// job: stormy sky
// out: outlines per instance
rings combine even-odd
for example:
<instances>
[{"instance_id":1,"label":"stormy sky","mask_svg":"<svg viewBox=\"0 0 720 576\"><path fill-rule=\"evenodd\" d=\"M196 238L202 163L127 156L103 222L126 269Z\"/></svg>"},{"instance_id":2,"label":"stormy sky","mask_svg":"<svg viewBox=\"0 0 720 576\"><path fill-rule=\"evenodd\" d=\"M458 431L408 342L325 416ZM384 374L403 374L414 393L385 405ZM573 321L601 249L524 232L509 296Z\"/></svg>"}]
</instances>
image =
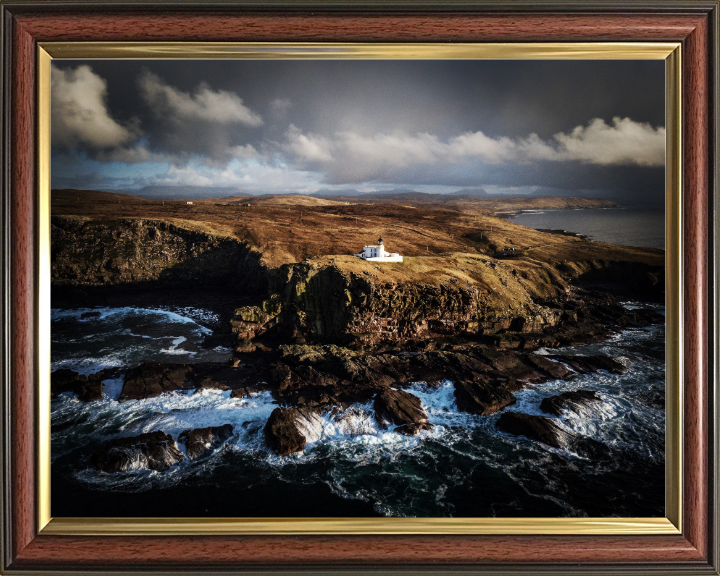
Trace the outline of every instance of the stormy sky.
<instances>
[{"instance_id":1,"label":"stormy sky","mask_svg":"<svg viewBox=\"0 0 720 576\"><path fill-rule=\"evenodd\" d=\"M147 197L172 197L331 192L367 192L397 190L449 193L482 189L491 194L555 194L610 198L626 204L662 205L664 193L664 61L288 61L276 60L150 61L54 61L52 71L52 187L139 193Z\"/></svg>"}]
</instances>

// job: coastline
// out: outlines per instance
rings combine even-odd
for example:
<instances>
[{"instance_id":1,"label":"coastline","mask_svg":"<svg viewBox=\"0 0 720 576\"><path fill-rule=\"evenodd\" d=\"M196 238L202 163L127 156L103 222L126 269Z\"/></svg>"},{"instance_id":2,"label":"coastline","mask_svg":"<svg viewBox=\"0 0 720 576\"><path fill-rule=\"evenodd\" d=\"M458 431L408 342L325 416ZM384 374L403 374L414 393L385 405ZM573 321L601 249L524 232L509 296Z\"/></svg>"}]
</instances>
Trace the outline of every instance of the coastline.
<instances>
[{"instance_id":1,"label":"coastline","mask_svg":"<svg viewBox=\"0 0 720 576\"><path fill-rule=\"evenodd\" d=\"M664 224L664 210L634 206L626 206L617 208L601 208L566 210L538 210L520 211L511 215L502 216L510 221L541 231L560 229L578 234L579 237L610 244L665 249Z\"/></svg>"},{"instance_id":2,"label":"coastline","mask_svg":"<svg viewBox=\"0 0 720 576\"><path fill-rule=\"evenodd\" d=\"M336 474L326 456L341 448L344 482L352 476L349 456L366 444L361 453L372 462L390 446L406 447L397 456L409 470L417 464L411 455L440 443L445 458L455 458L444 443L462 441L455 428L476 431L478 446L504 451L518 441L537 458L553 454L559 470L578 457L603 463L615 447L598 442L583 422L625 409L616 397L631 360L618 361L602 350L664 322L655 304L624 306L627 301L663 302L663 252L591 242L561 230L536 231L492 218L480 227L469 218L461 250L405 256L403 263L377 263L335 253L284 263L273 262L274 254L289 253L284 245L260 250L239 239L181 223L147 219L87 219L53 216L53 306L81 307L66 327L68 350L84 339L71 322L82 322L91 343L102 333L122 335L114 367L80 373L69 364L53 373L52 388L57 414L54 442L70 442L72 457L59 454L58 485L70 491L107 493L147 482L150 488L200 482L205 465L255 468L246 457L257 454L276 473L307 456L322 476ZM112 426L101 433L83 423L101 406L114 415ZM181 331L169 316L186 308L213 311L206 319L189 317ZM613 394L577 387L573 382L605 382L609 377ZM437 227L437 211L413 209L429 221ZM398 515L399 509L376 507L372 513ZM329 481L342 500L357 500ZM600 352L587 356L577 350L598 345ZM532 396L534 390L548 385L544 397ZM396 224L417 235L417 225ZM646 406L655 418L656 396ZM499 255L513 245L513 258ZM204 418L189 417L200 406Z\"/></svg>"}]
</instances>

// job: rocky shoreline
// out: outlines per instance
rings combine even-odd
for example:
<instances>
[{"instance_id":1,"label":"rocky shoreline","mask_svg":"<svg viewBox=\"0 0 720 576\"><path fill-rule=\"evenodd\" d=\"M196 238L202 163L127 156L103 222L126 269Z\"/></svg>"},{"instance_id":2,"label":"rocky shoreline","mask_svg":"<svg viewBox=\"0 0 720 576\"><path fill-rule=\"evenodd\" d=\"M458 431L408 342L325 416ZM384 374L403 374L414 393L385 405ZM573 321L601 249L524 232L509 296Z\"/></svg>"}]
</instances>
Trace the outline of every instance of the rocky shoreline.
<instances>
[{"instance_id":1,"label":"rocky shoreline","mask_svg":"<svg viewBox=\"0 0 720 576\"><path fill-rule=\"evenodd\" d=\"M230 391L232 397L243 398L261 391L270 391L278 405L263 428L267 446L280 456L303 450L307 441L322 434L321 414L348 408L353 403L373 401L378 426L404 434L417 434L433 428L417 397L402 389L420 380L432 386L448 380L452 381L458 410L481 416L492 414L516 403L514 394L527 386L552 380L573 380L576 376L603 370L621 375L626 369L619 361L605 356L576 356L534 353L539 347L550 348L604 341L622 327L641 327L664 321L663 317L652 309L635 308L630 310L602 295L584 293L582 300L572 300L572 313L561 322L536 333L504 331L493 335L456 336L421 340L409 345L376 347L366 350L327 344L281 344L236 351L230 363L199 363L193 364L146 362L125 371L119 402L155 397L167 393L193 394L208 390ZM140 468L163 471L185 459L172 438L143 436L113 440L91 455L96 469L108 472ZM582 439L570 437L546 417L506 412L496 425L501 432L521 435L554 448L576 446ZM66 369L52 373L52 395L73 391L83 402L100 399L104 380L118 374L117 368L114 373L102 372L85 377ZM548 398L538 408L554 416L600 400L591 392L580 391ZM233 434L231 430L188 430L177 441L186 444L190 455L192 442L208 446L226 441Z\"/></svg>"},{"instance_id":2,"label":"rocky shoreline","mask_svg":"<svg viewBox=\"0 0 720 576\"><path fill-rule=\"evenodd\" d=\"M584 259L538 259L526 254L519 260L502 261L485 254L450 254L437 259L415 259L405 265L380 267L349 257L327 257L268 269L244 243L148 221L121 221L113 226L71 218L53 219L53 299L68 305L92 295L105 294L105 303L122 301L171 303L173 291L184 293L195 307L213 307L220 319L206 339L207 346L228 345L235 349L229 363L188 363L150 362L85 376L64 368L52 373L52 396L71 392L87 403L103 397L103 381L124 374L119 402L152 398L166 393L193 394L207 390L229 391L234 399L269 390L278 405L263 427L267 447L282 457L300 451L322 433L321 415L349 408L351 404L372 402L379 427L414 436L433 427L418 397L405 390L411 383L424 382L431 386L451 380L458 409L481 417L503 411L496 427L502 432L526 437L553 448L588 450L589 443L562 430L547 417L503 410L516 403L515 393L527 386L552 380L568 380L600 370L621 374L627 369L617 360L603 356L537 354L538 350L603 342L621 330L664 323L664 317L651 308L623 307L623 300L643 295L650 301L663 301L662 267L645 261ZM201 459L232 437L234 429L229 425L185 430L176 440L161 431L110 440L89 456L94 468L107 473L139 469L163 471L187 459ZM579 391L546 399L538 409L555 416L600 401L591 391ZM98 237L107 245L121 246L118 253L103 254L101 249L78 249Z\"/></svg>"}]
</instances>

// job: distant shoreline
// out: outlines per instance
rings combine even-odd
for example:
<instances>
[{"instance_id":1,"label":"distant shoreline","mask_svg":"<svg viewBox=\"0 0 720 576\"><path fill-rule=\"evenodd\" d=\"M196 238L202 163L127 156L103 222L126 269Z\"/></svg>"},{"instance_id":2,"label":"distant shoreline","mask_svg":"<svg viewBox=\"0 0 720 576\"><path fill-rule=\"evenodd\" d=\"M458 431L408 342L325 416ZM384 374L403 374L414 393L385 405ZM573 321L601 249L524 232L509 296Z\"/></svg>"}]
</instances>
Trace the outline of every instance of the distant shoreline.
<instances>
[{"instance_id":1,"label":"distant shoreline","mask_svg":"<svg viewBox=\"0 0 720 576\"><path fill-rule=\"evenodd\" d=\"M604 243L642 248L653 248L663 250L665 246L664 227L664 212L652 207L625 206L617 208L574 209L571 210L555 209L505 211L501 214L495 213L498 218L542 232L568 235Z\"/></svg>"}]
</instances>

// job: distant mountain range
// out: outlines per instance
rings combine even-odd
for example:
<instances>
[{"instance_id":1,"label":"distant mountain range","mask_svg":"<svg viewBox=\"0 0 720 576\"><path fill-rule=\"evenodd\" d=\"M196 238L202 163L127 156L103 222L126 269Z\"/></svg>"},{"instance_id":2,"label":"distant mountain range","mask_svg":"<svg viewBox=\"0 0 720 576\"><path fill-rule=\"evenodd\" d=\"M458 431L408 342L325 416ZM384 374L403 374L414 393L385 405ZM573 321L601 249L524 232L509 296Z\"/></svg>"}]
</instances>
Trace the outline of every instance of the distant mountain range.
<instances>
[{"instance_id":1,"label":"distant mountain range","mask_svg":"<svg viewBox=\"0 0 720 576\"><path fill-rule=\"evenodd\" d=\"M252 197L261 198L265 196L284 197L304 196L339 201L362 202L362 199L383 203L415 203L454 204L465 201L472 202L486 200L504 201L514 199L525 199L555 197L560 198L593 198L577 191L541 188L530 194L491 194L481 187L472 187L462 188L450 193L435 193L421 192L407 188L398 188L384 191L366 192L351 189L340 192L326 189L309 194L296 193L276 194L263 194L251 193L236 187L168 186L147 186L139 190L124 189L112 191L113 194L125 194L150 200L190 200L234 203L244 201Z\"/></svg>"},{"instance_id":2,"label":"distant mountain range","mask_svg":"<svg viewBox=\"0 0 720 576\"><path fill-rule=\"evenodd\" d=\"M255 196L255 194L244 191L236 187L212 187L212 188L200 186L146 186L138 190L127 189L117 190L116 192L135 196L141 198L162 200L179 199L196 199L229 196Z\"/></svg>"}]
</instances>

